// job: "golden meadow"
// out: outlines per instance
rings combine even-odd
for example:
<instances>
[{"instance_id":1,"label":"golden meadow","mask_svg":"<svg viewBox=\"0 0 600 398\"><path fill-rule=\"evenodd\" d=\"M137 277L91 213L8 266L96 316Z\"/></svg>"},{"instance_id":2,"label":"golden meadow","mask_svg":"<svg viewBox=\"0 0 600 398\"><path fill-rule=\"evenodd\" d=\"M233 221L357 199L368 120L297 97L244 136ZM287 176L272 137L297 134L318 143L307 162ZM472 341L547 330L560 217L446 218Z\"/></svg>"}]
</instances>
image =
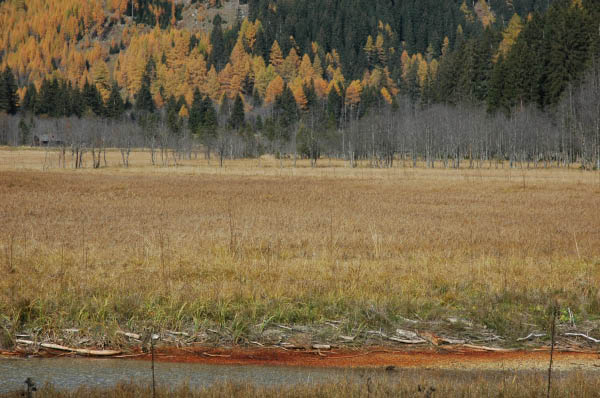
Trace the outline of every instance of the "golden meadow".
<instances>
[{"instance_id":1,"label":"golden meadow","mask_svg":"<svg viewBox=\"0 0 600 398\"><path fill-rule=\"evenodd\" d=\"M448 170L404 167L401 160L392 169L371 169L365 163L349 169L343 161L321 159L314 169L307 161L263 159L227 160L223 169L201 157L178 162L178 167L151 167L149 152L132 152L129 169L119 166L120 152L107 151L107 168L74 170L60 165L58 152L26 149L1 149L0 154L0 328L4 331L0 344L10 347L17 332L32 331L52 336L67 328L80 328L106 345L116 344L115 330L178 330L193 333L210 327L225 331L233 343L244 343L271 325L320 325L332 320L341 322L335 333L356 335L360 330L393 328L408 318L430 323L454 316L485 327L510 340L547 327L551 304L557 302L563 315L570 309L576 322L594 321L600 316L600 173L588 171L559 169L496 168Z\"/></svg>"}]
</instances>

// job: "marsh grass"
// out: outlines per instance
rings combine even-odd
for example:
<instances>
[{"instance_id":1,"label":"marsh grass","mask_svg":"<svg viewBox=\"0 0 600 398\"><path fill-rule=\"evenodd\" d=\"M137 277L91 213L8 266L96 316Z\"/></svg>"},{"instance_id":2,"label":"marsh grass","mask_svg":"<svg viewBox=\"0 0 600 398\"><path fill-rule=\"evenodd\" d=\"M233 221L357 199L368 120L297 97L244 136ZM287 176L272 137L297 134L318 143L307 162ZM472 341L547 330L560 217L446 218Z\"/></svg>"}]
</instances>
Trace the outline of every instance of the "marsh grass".
<instances>
[{"instance_id":1,"label":"marsh grass","mask_svg":"<svg viewBox=\"0 0 600 398\"><path fill-rule=\"evenodd\" d=\"M195 331L216 326L227 332L233 343L244 343L276 324L310 325L336 319L342 323L332 334L355 334L368 328L393 328L407 318L441 322L451 316L470 320L510 339L547 326L553 300L558 300L562 309L570 308L579 321L597 320L600 315L600 189L596 173L573 170L522 170L516 182L509 169L450 170L436 169L346 169L334 161L331 167L312 167L299 161L297 169L279 168L278 161L235 160L222 169L205 163L185 161L177 168L148 167L147 153L132 153L130 169L118 167L119 152L108 152L109 168L95 170L41 169L44 153L39 151L0 151L0 241L3 276L0 280L0 330L54 333L73 326L111 346L126 343L114 333L120 329L139 330L146 328Z\"/></svg>"}]
</instances>

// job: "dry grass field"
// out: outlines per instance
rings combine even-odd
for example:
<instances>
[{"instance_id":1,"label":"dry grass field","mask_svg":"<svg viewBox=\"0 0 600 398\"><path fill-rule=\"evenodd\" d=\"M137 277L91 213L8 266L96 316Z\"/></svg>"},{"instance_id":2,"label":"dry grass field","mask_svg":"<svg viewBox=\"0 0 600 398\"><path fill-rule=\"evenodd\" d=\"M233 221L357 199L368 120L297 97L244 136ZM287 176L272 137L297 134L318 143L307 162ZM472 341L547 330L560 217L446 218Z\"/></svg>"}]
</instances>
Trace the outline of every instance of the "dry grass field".
<instances>
[{"instance_id":1,"label":"dry grass field","mask_svg":"<svg viewBox=\"0 0 600 398\"><path fill-rule=\"evenodd\" d=\"M245 343L259 336L272 325L314 325L334 321L331 334L356 335L367 329L394 329L408 318L434 324L454 317L465 321L447 325L466 335L472 322L511 341L532 331L546 331L551 305L557 301L561 310L559 322L586 325L585 332L598 338L600 310L600 178L597 172L557 169L405 169L400 161L393 169L346 168L344 162L321 160L317 169L300 160L295 168L274 159L226 161L223 169L200 158L181 162L177 167L151 167L149 153L133 152L128 170L119 166L120 152L107 152L107 168L60 169L56 152L1 149L0 154L0 331L0 345L10 345L18 332L57 334L65 328L78 328L104 345L120 344L115 330L179 330L197 334L210 328L223 332L232 343Z\"/></svg>"}]
</instances>

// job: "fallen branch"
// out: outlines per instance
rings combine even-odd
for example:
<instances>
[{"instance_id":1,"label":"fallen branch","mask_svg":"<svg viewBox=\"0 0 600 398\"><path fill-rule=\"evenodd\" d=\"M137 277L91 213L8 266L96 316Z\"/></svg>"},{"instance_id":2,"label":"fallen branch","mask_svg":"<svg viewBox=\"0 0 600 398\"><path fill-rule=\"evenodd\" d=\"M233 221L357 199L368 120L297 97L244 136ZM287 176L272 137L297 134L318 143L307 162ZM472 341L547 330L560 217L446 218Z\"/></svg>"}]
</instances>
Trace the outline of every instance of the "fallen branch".
<instances>
[{"instance_id":1,"label":"fallen branch","mask_svg":"<svg viewBox=\"0 0 600 398\"><path fill-rule=\"evenodd\" d=\"M596 339L582 333L565 333L564 336L582 337L586 339L595 343L600 343L600 339Z\"/></svg>"},{"instance_id":2,"label":"fallen branch","mask_svg":"<svg viewBox=\"0 0 600 398\"><path fill-rule=\"evenodd\" d=\"M455 339L440 337L439 340L444 343L454 345L459 345L464 344L467 342L464 340Z\"/></svg>"},{"instance_id":3,"label":"fallen branch","mask_svg":"<svg viewBox=\"0 0 600 398\"><path fill-rule=\"evenodd\" d=\"M466 348L468 348L486 351L499 352L511 352L515 350L509 349L497 348L495 347L481 346L469 344L463 344L462 346Z\"/></svg>"},{"instance_id":4,"label":"fallen branch","mask_svg":"<svg viewBox=\"0 0 600 398\"><path fill-rule=\"evenodd\" d=\"M114 358L120 358L118 359L127 358L131 358L143 356L148 355L144 353L141 354L134 354L122 355L114 356Z\"/></svg>"},{"instance_id":5,"label":"fallen branch","mask_svg":"<svg viewBox=\"0 0 600 398\"><path fill-rule=\"evenodd\" d=\"M427 341L423 339L417 338L419 339L405 339L394 337L388 337L389 340L400 343L405 344L420 344L427 343Z\"/></svg>"},{"instance_id":6,"label":"fallen branch","mask_svg":"<svg viewBox=\"0 0 600 398\"><path fill-rule=\"evenodd\" d=\"M399 338L407 340L414 340L421 339L419 335L416 333L412 331L400 329L396 329L396 335Z\"/></svg>"},{"instance_id":7,"label":"fallen branch","mask_svg":"<svg viewBox=\"0 0 600 398\"><path fill-rule=\"evenodd\" d=\"M181 332L171 331L167 330L167 333L172 335L175 336L182 336L187 337L191 336L189 334L185 332Z\"/></svg>"},{"instance_id":8,"label":"fallen branch","mask_svg":"<svg viewBox=\"0 0 600 398\"><path fill-rule=\"evenodd\" d=\"M82 349L72 348L51 343L42 343L38 345L43 348L69 352L75 353L80 355L93 356L113 356L118 355L122 353L122 351L112 350L100 350ZM17 339L16 343L20 344L29 345L37 345L34 341L29 340Z\"/></svg>"},{"instance_id":9,"label":"fallen branch","mask_svg":"<svg viewBox=\"0 0 600 398\"><path fill-rule=\"evenodd\" d=\"M119 331L117 331L116 334L118 334L126 336L126 337L138 340L140 340L141 336L142 335L134 333Z\"/></svg>"},{"instance_id":10,"label":"fallen branch","mask_svg":"<svg viewBox=\"0 0 600 398\"><path fill-rule=\"evenodd\" d=\"M524 337L516 339L518 340L516 341L524 341L528 340L532 338L537 338L546 336L546 334L544 333L537 333L537 334L532 332L528 335Z\"/></svg>"},{"instance_id":11,"label":"fallen branch","mask_svg":"<svg viewBox=\"0 0 600 398\"><path fill-rule=\"evenodd\" d=\"M229 358L232 356L230 355L214 354L206 353L208 352L203 352L202 355L209 357L216 357Z\"/></svg>"}]
</instances>

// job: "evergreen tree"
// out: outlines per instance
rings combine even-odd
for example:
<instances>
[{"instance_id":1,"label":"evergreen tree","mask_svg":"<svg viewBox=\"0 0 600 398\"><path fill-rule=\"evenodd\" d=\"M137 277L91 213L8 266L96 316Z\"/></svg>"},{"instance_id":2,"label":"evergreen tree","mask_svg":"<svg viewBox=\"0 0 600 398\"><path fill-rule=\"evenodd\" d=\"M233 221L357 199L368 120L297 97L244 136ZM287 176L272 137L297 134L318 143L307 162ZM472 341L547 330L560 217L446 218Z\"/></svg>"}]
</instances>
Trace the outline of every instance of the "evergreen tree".
<instances>
[{"instance_id":1,"label":"evergreen tree","mask_svg":"<svg viewBox=\"0 0 600 398\"><path fill-rule=\"evenodd\" d=\"M54 93L55 88L51 81L44 79L40 87L39 93L36 97L35 114L38 115L44 114L49 115L54 112L53 104L54 106L55 91Z\"/></svg>"},{"instance_id":2,"label":"evergreen tree","mask_svg":"<svg viewBox=\"0 0 600 398\"><path fill-rule=\"evenodd\" d=\"M593 29L597 30L597 26L589 22L586 10L569 2L559 6L551 8L548 14L549 33L548 82L545 92L547 97L545 101L546 104L553 104L557 103L562 93L570 81L578 79L581 75L587 62Z\"/></svg>"},{"instance_id":3,"label":"evergreen tree","mask_svg":"<svg viewBox=\"0 0 600 398\"><path fill-rule=\"evenodd\" d=\"M145 112L150 114L154 113L156 106L153 99L150 89L152 81L156 78L156 65L153 57L150 57L146 65L140 88L135 95L135 110L139 112Z\"/></svg>"},{"instance_id":4,"label":"evergreen tree","mask_svg":"<svg viewBox=\"0 0 600 398\"><path fill-rule=\"evenodd\" d=\"M241 128L244 124L245 120L245 116L243 100L242 101L241 95L238 95L235 100L231 116L229 120L229 124L231 128L237 130Z\"/></svg>"},{"instance_id":5,"label":"evergreen tree","mask_svg":"<svg viewBox=\"0 0 600 398\"><path fill-rule=\"evenodd\" d=\"M201 128L204 121L205 107L205 102L198 88L196 88L193 95L193 99L191 107L189 114L188 123L189 128L191 133L197 135L201 135Z\"/></svg>"},{"instance_id":6,"label":"evergreen tree","mask_svg":"<svg viewBox=\"0 0 600 398\"><path fill-rule=\"evenodd\" d=\"M4 71L0 75L0 112L5 112L12 115L16 114L18 107L18 101L16 92L17 86L14 76L10 67L6 67Z\"/></svg>"},{"instance_id":7,"label":"evergreen tree","mask_svg":"<svg viewBox=\"0 0 600 398\"><path fill-rule=\"evenodd\" d=\"M37 90L34 84L30 83L27 87L23 100L22 109L27 112L36 113L36 104Z\"/></svg>"},{"instance_id":8,"label":"evergreen tree","mask_svg":"<svg viewBox=\"0 0 600 398\"><path fill-rule=\"evenodd\" d=\"M142 80L142 84L139 90L135 96L136 101L135 104L135 109L138 111L144 111L152 114L155 110L155 106L150 89L150 82L151 84L150 74L148 68L147 69Z\"/></svg>"},{"instance_id":9,"label":"evergreen tree","mask_svg":"<svg viewBox=\"0 0 600 398\"><path fill-rule=\"evenodd\" d=\"M181 119L179 116L179 111L181 108L178 103L178 102L172 94L167 101L166 108L167 124L172 135L179 136L181 133L182 126L181 123Z\"/></svg>"},{"instance_id":10,"label":"evergreen tree","mask_svg":"<svg viewBox=\"0 0 600 398\"><path fill-rule=\"evenodd\" d=\"M332 87L328 95L327 106L327 112L330 118L338 123L341 117L342 101L343 102L341 97L338 93L334 86Z\"/></svg>"},{"instance_id":11,"label":"evergreen tree","mask_svg":"<svg viewBox=\"0 0 600 398\"><path fill-rule=\"evenodd\" d=\"M487 98L487 106L488 112L492 113L498 110L509 111L510 107L506 100L506 96L505 87L507 82L506 69L506 65L502 56L500 56L497 61L492 71Z\"/></svg>"},{"instance_id":12,"label":"evergreen tree","mask_svg":"<svg viewBox=\"0 0 600 398\"><path fill-rule=\"evenodd\" d=\"M81 117L84 111L84 102L83 95L80 89L76 86L70 88L71 89L69 97L70 101L70 108L71 114Z\"/></svg>"},{"instance_id":13,"label":"evergreen tree","mask_svg":"<svg viewBox=\"0 0 600 398\"><path fill-rule=\"evenodd\" d=\"M281 126L285 128L290 126L298 120L298 112L296 102L292 91L288 85L286 84L283 91L276 99L274 106L274 112L277 116L278 121Z\"/></svg>"},{"instance_id":14,"label":"evergreen tree","mask_svg":"<svg viewBox=\"0 0 600 398\"><path fill-rule=\"evenodd\" d=\"M125 105L121 96L119 87L115 80L112 85L110 94L105 105L106 113L107 117L115 119L119 119L123 114L125 110Z\"/></svg>"},{"instance_id":15,"label":"evergreen tree","mask_svg":"<svg viewBox=\"0 0 600 398\"><path fill-rule=\"evenodd\" d=\"M224 66L227 61L227 56L225 48L225 41L221 24L222 24L222 20L218 13L213 20L213 28L210 37L210 41L212 46L212 50L208 61L210 65L214 65L219 72Z\"/></svg>"},{"instance_id":16,"label":"evergreen tree","mask_svg":"<svg viewBox=\"0 0 600 398\"><path fill-rule=\"evenodd\" d=\"M90 84L86 81L84 85L82 96L85 104L84 112L92 112L98 116L102 116L104 113L104 108L102 98L100 93L97 88L94 84Z\"/></svg>"},{"instance_id":17,"label":"evergreen tree","mask_svg":"<svg viewBox=\"0 0 600 398\"><path fill-rule=\"evenodd\" d=\"M204 102L204 109L205 109L202 127L201 137L202 141L207 147L209 152L213 143L217 136L218 120L216 109L211 101L209 97L205 97Z\"/></svg>"},{"instance_id":18,"label":"evergreen tree","mask_svg":"<svg viewBox=\"0 0 600 398\"><path fill-rule=\"evenodd\" d=\"M55 97L54 113L50 116L59 117L71 116L70 101L70 92L68 84L63 80L57 82Z\"/></svg>"}]
</instances>

